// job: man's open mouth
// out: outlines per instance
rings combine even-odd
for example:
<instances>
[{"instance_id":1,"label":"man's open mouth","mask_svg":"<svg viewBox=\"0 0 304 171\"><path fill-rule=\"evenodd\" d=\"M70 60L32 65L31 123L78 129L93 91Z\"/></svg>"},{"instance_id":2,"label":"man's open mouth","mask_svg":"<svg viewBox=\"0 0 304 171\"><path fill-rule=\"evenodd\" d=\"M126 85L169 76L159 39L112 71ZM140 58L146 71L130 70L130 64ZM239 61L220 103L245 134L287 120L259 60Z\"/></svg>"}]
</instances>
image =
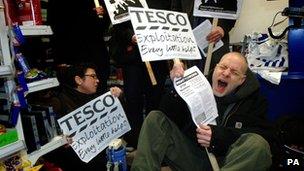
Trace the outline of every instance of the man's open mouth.
<instances>
[{"instance_id":1,"label":"man's open mouth","mask_svg":"<svg viewBox=\"0 0 304 171\"><path fill-rule=\"evenodd\" d=\"M218 80L218 85L220 88L224 88L227 87L228 83L224 81L220 80Z\"/></svg>"},{"instance_id":2,"label":"man's open mouth","mask_svg":"<svg viewBox=\"0 0 304 171\"><path fill-rule=\"evenodd\" d=\"M222 80L218 80L218 82L216 90L218 93L224 93L224 91L225 91L228 84L228 83Z\"/></svg>"}]
</instances>

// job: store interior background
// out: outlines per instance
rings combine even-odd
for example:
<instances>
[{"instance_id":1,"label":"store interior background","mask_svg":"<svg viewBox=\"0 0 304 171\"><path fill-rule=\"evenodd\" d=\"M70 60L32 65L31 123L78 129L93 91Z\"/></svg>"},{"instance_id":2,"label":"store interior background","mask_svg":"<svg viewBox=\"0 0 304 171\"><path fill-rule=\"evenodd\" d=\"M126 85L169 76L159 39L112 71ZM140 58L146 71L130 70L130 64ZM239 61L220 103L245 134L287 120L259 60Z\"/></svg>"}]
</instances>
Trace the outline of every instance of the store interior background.
<instances>
[{"instance_id":1,"label":"store interior background","mask_svg":"<svg viewBox=\"0 0 304 171\"><path fill-rule=\"evenodd\" d=\"M270 26L275 15L278 11L282 11L285 7L288 7L288 0L243 0L243 4L241 13L239 19L238 19L234 28L230 33L230 42L233 43L241 42L246 34L251 34L255 32L262 33L267 33L267 28ZM278 31L279 32L287 27L288 23L287 19L285 22L281 24L274 28L274 32ZM278 15L276 21L279 21L285 18L280 15Z\"/></svg>"},{"instance_id":2,"label":"store interior background","mask_svg":"<svg viewBox=\"0 0 304 171\"><path fill-rule=\"evenodd\" d=\"M304 96L302 89L304 82L304 73L303 48L303 40L304 32L302 28L300 29L295 29L289 30L288 36L286 35L288 42L288 53L289 67L282 75L279 85L272 84L261 78L259 78L262 92L268 100L269 104L268 118L272 121L276 121L282 117L303 116L303 109L302 107ZM240 17L237 21L235 27L230 33L230 44L242 42L245 35L255 33L253 32L262 33L268 33L267 28L271 25L276 13L282 11L287 7L301 7L304 5L302 0L258 0L252 1L248 0L244 0ZM289 21L288 20L271 29L276 36L277 35L281 34L285 28L289 25ZM286 18L279 14L276 18L275 22L281 21Z\"/></svg>"},{"instance_id":3,"label":"store interior background","mask_svg":"<svg viewBox=\"0 0 304 171\"><path fill-rule=\"evenodd\" d=\"M231 44L242 42L245 35L251 34L255 32L260 33L267 33L267 29L271 24L276 13L283 10L284 8L288 7L288 0L243 0L241 15L237 21L235 26L230 33L230 42ZM294 76L298 78L285 76L280 86L270 85L265 81L261 81L265 92L269 94L275 94L268 97L273 100L272 107L276 105L276 110L270 112L275 113L278 111L290 111L290 109L294 109L294 111L303 111L301 108L304 97L302 86L304 83L304 71L299 74ZM273 29L274 33L281 33L288 25L288 19L284 22ZM285 18L278 14L276 21L280 21ZM274 104L278 102L273 99L279 100L280 98L280 104L276 104ZM28 44L33 46L34 41ZM287 106L281 105L282 104L286 104L289 103ZM48 0L41 0L45 2ZM288 98L288 94L289 92L289 97L293 98ZM27 59L30 60L30 57ZM298 77L301 77L300 80Z\"/></svg>"}]
</instances>

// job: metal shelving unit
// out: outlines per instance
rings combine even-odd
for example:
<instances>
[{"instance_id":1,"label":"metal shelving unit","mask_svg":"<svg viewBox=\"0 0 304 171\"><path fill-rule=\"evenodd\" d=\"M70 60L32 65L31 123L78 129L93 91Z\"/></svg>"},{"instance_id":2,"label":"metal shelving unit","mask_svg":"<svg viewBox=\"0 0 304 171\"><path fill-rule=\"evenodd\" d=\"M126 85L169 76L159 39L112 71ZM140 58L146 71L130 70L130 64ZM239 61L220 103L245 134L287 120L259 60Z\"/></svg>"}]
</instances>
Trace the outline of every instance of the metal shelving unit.
<instances>
[{"instance_id":1,"label":"metal shelving unit","mask_svg":"<svg viewBox=\"0 0 304 171\"><path fill-rule=\"evenodd\" d=\"M17 141L13 143L12 143L0 148L0 160L9 156L13 154L22 150L26 149L26 145L25 145L24 141L20 140L18 141Z\"/></svg>"},{"instance_id":2,"label":"metal shelving unit","mask_svg":"<svg viewBox=\"0 0 304 171\"><path fill-rule=\"evenodd\" d=\"M0 63L0 79L5 78L4 88L5 94L1 93L0 97L8 99L10 102L13 101L18 100L18 97L16 100L15 85L14 78L15 68L12 61L13 61L11 50L9 35L9 28L5 24L5 18L3 8L3 1L0 0ZM18 152L22 152L22 154L26 154L26 147L24 139L23 130L20 114L18 117L18 121L15 127L18 133L18 141L15 142L2 147L0 147L0 160ZM39 157L67 143L65 138L57 136L50 142L44 145L40 149L29 154L27 154L27 157L34 165ZM27 85L29 89L27 93L33 93L42 90L58 86L59 84L57 78L49 78L29 83ZM24 36L34 36L49 35L54 34L49 26L40 25L38 26L20 26L21 31Z\"/></svg>"},{"instance_id":3,"label":"metal shelving unit","mask_svg":"<svg viewBox=\"0 0 304 171\"><path fill-rule=\"evenodd\" d=\"M21 31L24 36L35 36L48 35L52 35L53 33L50 26L42 25L37 25L33 26L20 26Z\"/></svg>"},{"instance_id":4,"label":"metal shelving unit","mask_svg":"<svg viewBox=\"0 0 304 171\"><path fill-rule=\"evenodd\" d=\"M48 143L42 146L41 149L40 149L29 154L28 155L28 159L33 163L34 163L38 160L40 156L42 156L47 153L56 149L67 143L66 139L62 136L57 136L55 137Z\"/></svg>"},{"instance_id":5,"label":"metal shelving unit","mask_svg":"<svg viewBox=\"0 0 304 171\"><path fill-rule=\"evenodd\" d=\"M0 79L2 77L6 77L12 75L13 72L11 66L7 65L3 65L1 66L0 67Z\"/></svg>"},{"instance_id":6,"label":"metal shelving unit","mask_svg":"<svg viewBox=\"0 0 304 171\"><path fill-rule=\"evenodd\" d=\"M3 9L3 1L0 1L0 36L1 58L2 56L0 67L0 79L5 78L4 85L5 95L2 96L10 102L15 101L17 100L15 91L14 72L14 68L10 51L10 42L8 36L8 28L5 24L5 18ZM15 127L17 129L18 133L18 141L15 142L2 147L0 147L0 160L11 155L15 153L26 149L22 128L22 124L20 118L20 114L18 117L18 121Z\"/></svg>"},{"instance_id":7,"label":"metal shelving unit","mask_svg":"<svg viewBox=\"0 0 304 171\"><path fill-rule=\"evenodd\" d=\"M38 91L50 88L55 87L59 85L59 83L57 79L58 78L49 78L45 79L37 81L30 83L27 84L28 88L29 88L28 93L32 93Z\"/></svg>"}]
</instances>

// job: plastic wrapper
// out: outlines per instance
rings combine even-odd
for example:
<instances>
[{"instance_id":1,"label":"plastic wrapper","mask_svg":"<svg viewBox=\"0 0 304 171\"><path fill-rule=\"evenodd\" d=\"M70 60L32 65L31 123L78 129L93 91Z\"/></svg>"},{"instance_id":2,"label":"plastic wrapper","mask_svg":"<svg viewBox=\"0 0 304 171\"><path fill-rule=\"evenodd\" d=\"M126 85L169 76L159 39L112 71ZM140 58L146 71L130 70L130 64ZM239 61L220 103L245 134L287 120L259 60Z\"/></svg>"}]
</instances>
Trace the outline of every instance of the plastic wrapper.
<instances>
[{"instance_id":1,"label":"plastic wrapper","mask_svg":"<svg viewBox=\"0 0 304 171\"><path fill-rule=\"evenodd\" d=\"M16 53L16 58L19 65L19 66L26 75L30 70L30 69L29 65L28 65L26 60L24 56L20 53L18 53L17 55Z\"/></svg>"}]
</instances>

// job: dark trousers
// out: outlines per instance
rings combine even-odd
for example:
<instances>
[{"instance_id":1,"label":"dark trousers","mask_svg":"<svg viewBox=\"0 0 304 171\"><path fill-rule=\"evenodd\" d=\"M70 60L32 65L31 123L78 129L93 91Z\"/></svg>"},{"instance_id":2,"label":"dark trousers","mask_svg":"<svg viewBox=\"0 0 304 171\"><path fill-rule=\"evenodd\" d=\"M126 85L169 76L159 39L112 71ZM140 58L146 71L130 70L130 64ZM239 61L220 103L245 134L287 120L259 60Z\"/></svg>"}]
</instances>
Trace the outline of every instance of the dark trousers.
<instances>
[{"instance_id":1,"label":"dark trousers","mask_svg":"<svg viewBox=\"0 0 304 171\"><path fill-rule=\"evenodd\" d=\"M181 132L175 123L174 123L160 111L152 111L147 117L144 122L140 134L137 151L134 161L133 160L131 171L142 171L147 170L152 171L156 171L160 170L161 164L164 160L173 170L182 171L207 171L212 170L206 151L198 144L196 139L191 139ZM271 154L269 145L266 140L257 134L251 133L242 134L230 147L223 160L219 161L219 166L221 171L235 171L239 170L254 171L263 171L268 169L271 165Z\"/></svg>"},{"instance_id":2,"label":"dark trousers","mask_svg":"<svg viewBox=\"0 0 304 171\"><path fill-rule=\"evenodd\" d=\"M156 65L152 65L152 68L157 81L157 85L152 85L146 68L144 63L137 64L131 65L123 65L124 92L126 99L126 113L132 129L129 133L126 134L125 138L129 145L134 146L132 147L137 147L137 143L140 130L144 119L144 115L149 113L152 109L157 109L162 93L163 95L165 81L167 76L166 70L166 66L163 61L162 63L156 63Z\"/></svg>"}]
</instances>

